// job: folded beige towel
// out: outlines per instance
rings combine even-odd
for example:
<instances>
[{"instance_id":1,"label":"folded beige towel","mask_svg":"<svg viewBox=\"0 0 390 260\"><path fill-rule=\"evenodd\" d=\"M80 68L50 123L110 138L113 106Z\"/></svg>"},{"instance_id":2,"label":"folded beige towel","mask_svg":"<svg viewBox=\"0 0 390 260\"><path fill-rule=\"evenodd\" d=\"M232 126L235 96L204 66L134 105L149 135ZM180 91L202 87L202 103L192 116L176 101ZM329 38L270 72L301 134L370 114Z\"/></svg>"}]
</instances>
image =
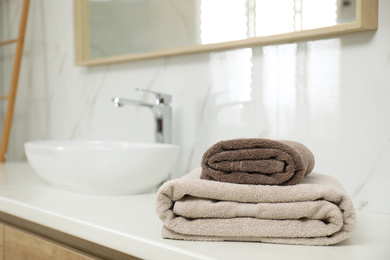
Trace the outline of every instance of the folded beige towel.
<instances>
[{"instance_id":1,"label":"folded beige towel","mask_svg":"<svg viewBox=\"0 0 390 260\"><path fill-rule=\"evenodd\" d=\"M307 147L300 143L292 141L278 141L266 139L255 138L253 139L235 139L222 141L217 143L212 146L204 153L201 164L202 168L201 178L203 179L234 183L247 184L280 185L293 185L299 182L314 169L314 156Z\"/></svg>"},{"instance_id":2,"label":"folded beige towel","mask_svg":"<svg viewBox=\"0 0 390 260\"><path fill-rule=\"evenodd\" d=\"M255 241L271 243L305 245L329 245L338 243L348 237L354 229L356 220L355 213L351 200L345 193L339 182L331 176L315 173L308 176L299 184L291 186L248 185L209 181L200 179L200 168L184 176L167 182L158 190L156 198L156 210L163 224L163 238L187 240L222 241Z\"/></svg>"}]
</instances>

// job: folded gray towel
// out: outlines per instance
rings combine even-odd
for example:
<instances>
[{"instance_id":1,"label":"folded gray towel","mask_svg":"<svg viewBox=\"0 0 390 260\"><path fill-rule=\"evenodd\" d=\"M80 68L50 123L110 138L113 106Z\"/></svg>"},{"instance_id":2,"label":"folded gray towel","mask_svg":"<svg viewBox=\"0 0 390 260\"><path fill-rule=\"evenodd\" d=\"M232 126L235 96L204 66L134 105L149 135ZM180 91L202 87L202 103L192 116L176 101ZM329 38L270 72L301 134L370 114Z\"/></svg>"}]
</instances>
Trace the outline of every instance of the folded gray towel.
<instances>
[{"instance_id":1,"label":"folded gray towel","mask_svg":"<svg viewBox=\"0 0 390 260\"><path fill-rule=\"evenodd\" d=\"M212 146L204 153L201 164L202 170L201 178L203 179L234 183L247 184L277 185L293 185L298 183L308 174L313 170L314 164L314 156L307 147L300 143L292 141L279 141L257 138L251 139L235 139L222 141L217 143Z\"/></svg>"},{"instance_id":2,"label":"folded gray towel","mask_svg":"<svg viewBox=\"0 0 390 260\"><path fill-rule=\"evenodd\" d=\"M156 210L163 224L163 237L173 239L215 241L255 241L271 243L305 245L330 245L338 243L348 237L354 229L356 218L352 203L337 180L330 176L316 173L308 175L300 184L289 186L247 185L210 181L200 179L200 168L182 177L167 182L157 191L156 202Z\"/></svg>"}]
</instances>

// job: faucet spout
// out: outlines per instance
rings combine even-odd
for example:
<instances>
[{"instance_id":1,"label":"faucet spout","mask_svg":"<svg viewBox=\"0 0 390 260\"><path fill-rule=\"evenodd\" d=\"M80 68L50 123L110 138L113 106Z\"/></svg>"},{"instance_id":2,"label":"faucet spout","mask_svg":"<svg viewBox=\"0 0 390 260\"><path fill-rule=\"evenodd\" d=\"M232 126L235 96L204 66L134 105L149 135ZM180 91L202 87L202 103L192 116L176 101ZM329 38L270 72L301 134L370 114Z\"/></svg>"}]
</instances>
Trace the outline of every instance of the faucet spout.
<instances>
[{"instance_id":1,"label":"faucet spout","mask_svg":"<svg viewBox=\"0 0 390 260\"><path fill-rule=\"evenodd\" d=\"M146 91L144 92L150 92L156 94L156 104L151 104L146 102L135 100L124 99L117 97L113 98L112 101L115 107L121 107L125 105L130 105L147 107L151 109L154 116L155 125L154 123L155 131L154 130L155 139L156 143L171 143L171 108L167 102L167 101L171 102L171 96L166 94L157 93L157 92ZM136 89L140 91L144 91L140 89Z\"/></svg>"},{"instance_id":2,"label":"faucet spout","mask_svg":"<svg viewBox=\"0 0 390 260\"><path fill-rule=\"evenodd\" d=\"M141 101L134 100L124 99L117 97L116 97L112 99L112 103L113 102L115 107L124 107L122 106L126 105L143 106L151 108L155 105Z\"/></svg>"}]
</instances>

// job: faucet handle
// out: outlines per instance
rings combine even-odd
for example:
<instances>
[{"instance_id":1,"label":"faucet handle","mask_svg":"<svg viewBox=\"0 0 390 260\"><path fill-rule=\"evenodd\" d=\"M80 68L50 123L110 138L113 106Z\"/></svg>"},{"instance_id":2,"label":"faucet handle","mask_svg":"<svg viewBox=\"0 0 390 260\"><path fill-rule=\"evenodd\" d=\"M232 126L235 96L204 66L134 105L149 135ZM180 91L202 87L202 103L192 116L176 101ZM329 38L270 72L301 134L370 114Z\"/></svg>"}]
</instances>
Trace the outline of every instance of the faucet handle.
<instances>
[{"instance_id":1,"label":"faucet handle","mask_svg":"<svg viewBox=\"0 0 390 260\"><path fill-rule=\"evenodd\" d=\"M149 93L151 93L155 95L156 99L156 104L159 105L166 105L170 104L172 100L172 96L168 94L161 93L145 89L137 88L135 89L138 91Z\"/></svg>"}]
</instances>

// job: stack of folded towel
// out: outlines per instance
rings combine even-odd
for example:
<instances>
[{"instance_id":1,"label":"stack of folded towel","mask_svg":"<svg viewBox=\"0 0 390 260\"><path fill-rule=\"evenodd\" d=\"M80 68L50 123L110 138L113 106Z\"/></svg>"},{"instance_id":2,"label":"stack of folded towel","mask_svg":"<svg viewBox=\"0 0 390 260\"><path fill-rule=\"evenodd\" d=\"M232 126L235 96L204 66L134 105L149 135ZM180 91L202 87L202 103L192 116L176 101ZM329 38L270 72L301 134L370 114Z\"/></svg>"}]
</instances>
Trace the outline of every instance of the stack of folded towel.
<instances>
[{"instance_id":1,"label":"stack of folded towel","mask_svg":"<svg viewBox=\"0 0 390 260\"><path fill-rule=\"evenodd\" d=\"M163 237L171 239L212 241L255 241L271 243L305 245L330 245L338 243L348 237L354 229L356 218L352 203L337 180L330 176L316 173L309 174L314 166L314 157L310 150L300 143L289 141L277 141L265 139L234 139L220 142L209 148L205 153L202 159L201 167L180 178L166 182L157 192L156 203L156 210L163 223Z\"/></svg>"}]
</instances>

